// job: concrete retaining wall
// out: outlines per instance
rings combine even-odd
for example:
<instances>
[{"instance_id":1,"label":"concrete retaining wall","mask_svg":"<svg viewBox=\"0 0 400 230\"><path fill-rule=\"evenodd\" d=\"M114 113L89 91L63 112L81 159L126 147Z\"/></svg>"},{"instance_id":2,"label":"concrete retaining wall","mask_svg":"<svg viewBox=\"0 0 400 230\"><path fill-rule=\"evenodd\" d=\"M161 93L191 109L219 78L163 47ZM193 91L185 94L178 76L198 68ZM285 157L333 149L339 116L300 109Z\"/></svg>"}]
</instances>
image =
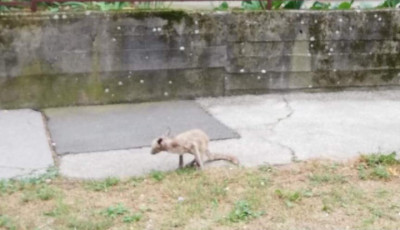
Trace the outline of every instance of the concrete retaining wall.
<instances>
[{"instance_id":1,"label":"concrete retaining wall","mask_svg":"<svg viewBox=\"0 0 400 230\"><path fill-rule=\"evenodd\" d=\"M158 100L252 93L266 93L272 90L280 90L400 85L400 12L395 10L361 11L292 11L213 13L186 13L179 11L157 12L90 13L56 14L0 15L0 108L32 107L37 108L83 104L96 104Z\"/></svg>"}]
</instances>

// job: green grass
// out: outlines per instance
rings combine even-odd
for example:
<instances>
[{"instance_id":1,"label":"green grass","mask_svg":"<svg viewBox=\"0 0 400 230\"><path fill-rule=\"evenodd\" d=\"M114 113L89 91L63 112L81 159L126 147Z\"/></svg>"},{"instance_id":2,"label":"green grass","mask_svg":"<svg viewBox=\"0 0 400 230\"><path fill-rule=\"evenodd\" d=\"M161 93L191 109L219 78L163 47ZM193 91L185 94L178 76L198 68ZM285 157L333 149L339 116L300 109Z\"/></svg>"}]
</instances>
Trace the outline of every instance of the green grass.
<instances>
[{"instance_id":1,"label":"green grass","mask_svg":"<svg viewBox=\"0 0 400 230\"><path fill-rule=\"evenodd\" d=\"M59 176L58 169L54 167L51 167L47 169L46 173L43 174L38 176L29 177L18 179L4 180L0 180L0 195L7 194L9 194L39 185L45 184L58 177Z\"/></svg>"},{"instance_id":2,"label":"green grass","mask_svg":"<svg viewBox=\"0 0 400 230\"><path fill-rule=\"evenodd\" d=\"M9 217L5 215L0 215L0 228L3 228L9 230L15 230L16 228L16 227L13 220Z\"/></svg>"},{"instance_id":3,"label":"green grass","mask_svg":"<svg viewBox=\"0 0 400 230\"><path fill-rule=\"evenodd\" d=\"M388 180L393 177L389 171L389 167L394 167L392 166L400 165L400 161L396 159L396 153L392 152L391 154L378 154L362 155L360 158L360 164L357 166L359 178L365 180L369 178L376 179Z\"/></svg>"},{"instance_id":4,"label":"green grass","mask_svg":"<svg viewBox=\"0 0 400 230\"><path fill-rule=\"evenodd\" d=\"M87 182L87 186L86 187L91 190L101 192L106 192L112 187L118 185L118 183L121 181L117 178L113 177L110 177L103 180L97 181L93 181Z\"/></svg>"},{"instance_id":5,"label":"green grass","mask_svg":"<svg viewBox=\"0 0 400 230\"><path fill-rule=\"evenodd\" d=\"M57 191L51 187L49 186L45 185L41 187L36 191L36 194L39 199L44 201L52 199L57 196Z\"/></svg>"},{"instance_id":6,"label":"green grass","mask_svg":"<svg viewBox=\"0 0 400 230\"><path fill-rule=\"evenodd\" d=\"M153 171L150 173L150 177L156 181L160 182L161 181L165 178L165 176L164 172L158 171Z\"/></svg>"},{"instance_id":7,"label":"green grass","mask_svg":"<svg viewBox=\"0 0 400 230\"><path fill-rule=\"evenodd\" d=\"M66 215L70 213L70 207L64 203L63 199L59 198L61 199L58 199L55 207L51 210L47 212L44 212L44 215L48 216L55 217Z\"/></svg>"},{"instance_id":8,"label":"green grass","mask_svg":"<svg viewBox=\"0 0 400 230\"><path fill-rule=\"evenodd\" d=\"M22 190L21 197L21 201L24 203L28 203L37 200L47 201L57 197L60 197L62 194L62 192L55 188L46 184L39 184L41 185L36 185L31 187L27 187Z\"/></svg>"},{"instance_id":9,"label":"green grass","mask_svg":"<svg viewBox=\"0 0 400 230\"><path fill-rule=\"evenodd\" d=\"M68 229L79 230L103 230L110 229L110 228L113 224L112 220L108 219L104 219L104 218L100 220L94 219L89 219L78 217L69 217L67 221L67 225Z\"/></svg>"},{"instance_id":10,"label":"green grass","mask_svg":"<svg viewBox=\"0 0 400 230\"><path fill-rule=\"evenodd\" d=\"M8 202L0 202L0 229L33 229L42 227L44 229L145 229L150 222L153 229L244 229L291 229L296 228L295 221L304 220L304 228L314 229L316 226L325 229L339 228L344 230L348 225L350 229L395 229L398 225L398 213L400 213L400 201L397 197L400 165L393 162L393 156L384 157L378 155L344 164L335 164L329 161L311 161L276 167L264 166L256 168L212 168L202 171L186 169L169 172L155 172L142 177L136 177L121 181L114 178L108 178L104 180L87 182L54 177L50 182L39 178L20 181L2 181L1 186L4 192L0 195L0 199ZM330 219L327 215L342 220L338 222Z\"/></svg>"},{"instance_id":11,"label":"green grass","mask_svg":"<svg viewBox=\"0 0 400 230\"><path fill-rule=\"evenodd\" d=\"M313 174L309 176L309 180L314 184L331 183L338 183L336 184L346 183L347 181L346 177L345 177L342 175L335 174L333 173L316 173L318 174Z\"/></svg>"}]
</instances>

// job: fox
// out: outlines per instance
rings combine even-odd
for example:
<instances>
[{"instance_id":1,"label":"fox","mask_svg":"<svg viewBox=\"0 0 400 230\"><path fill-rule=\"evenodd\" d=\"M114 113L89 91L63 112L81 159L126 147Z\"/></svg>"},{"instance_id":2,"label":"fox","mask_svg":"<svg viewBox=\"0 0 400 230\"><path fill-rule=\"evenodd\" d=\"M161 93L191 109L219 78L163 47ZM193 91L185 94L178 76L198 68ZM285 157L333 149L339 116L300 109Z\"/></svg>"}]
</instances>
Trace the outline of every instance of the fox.
<instances>
[{"instance_id":1,"label":"fox","mask_svg":"<svg viewBox=\"0 0 400 230\"><path fill-rule=\"evenodd\" d=\"M151 144L151 154L154 155L164 151L179 154L179 168L184 168L183 154L190 154L194 155L194 160L184 167L195 166L199 167L202 171L204 168L204 164L212 161L223 160L230 162L233 164L238 165L240 164L238 159L234 155L216 154L212 154L209 150L208 143L209 145L209 138L207 134L203 131L199 129L192 129L181 133L173 137L171 136L169 131L164 135L154 139Z\"/></svg>"}]
</instances>

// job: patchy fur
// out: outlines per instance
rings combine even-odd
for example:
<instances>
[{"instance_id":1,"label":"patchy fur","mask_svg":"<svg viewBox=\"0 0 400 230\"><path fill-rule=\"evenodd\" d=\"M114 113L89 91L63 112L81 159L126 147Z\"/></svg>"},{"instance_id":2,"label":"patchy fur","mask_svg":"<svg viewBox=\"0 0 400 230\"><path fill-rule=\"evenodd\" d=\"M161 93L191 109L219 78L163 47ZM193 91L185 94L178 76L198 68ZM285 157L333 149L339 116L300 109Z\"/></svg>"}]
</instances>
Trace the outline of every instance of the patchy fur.
<instances>
[{"instance_id":1,"label":"patchy fur","mask_svg":"<svg viewBox=\"0 0 400 230\"><path fill-rule=\"evenodd\" d=\"M183 154L188 153L194 155L195 159L188 165L192 165L197 164L203 170L203 164L211 161L222 160L230 161L234 164L238 165L240 163L236 157L230 155L216 154L211 154L208 148L209 138L206 133L201 130L197 129L193 129L179 134L174 137L167 135L155 139L152 143L151 150L151 154L156 154L163 151L179 154L180 157L179 162L179 168L183 167Z\"/></svg>"}]
</instances>

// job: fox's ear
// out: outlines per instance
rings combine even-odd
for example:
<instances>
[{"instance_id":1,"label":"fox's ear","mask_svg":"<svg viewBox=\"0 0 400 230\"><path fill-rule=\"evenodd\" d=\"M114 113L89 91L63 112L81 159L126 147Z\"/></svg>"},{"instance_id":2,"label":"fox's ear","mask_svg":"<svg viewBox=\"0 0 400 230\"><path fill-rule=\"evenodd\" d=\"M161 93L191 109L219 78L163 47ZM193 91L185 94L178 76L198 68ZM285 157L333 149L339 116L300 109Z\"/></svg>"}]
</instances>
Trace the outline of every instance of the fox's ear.
<instances>
[{"instance_id":1,"label":"fox's ear","mask_svg":"<svg viewBox=\"0 0 400 230\"><path fill-rule=\"evenodd\" d=\"M157 141L158 144L161 145L163 140L163 138L159 138Z\"/></svg>"},{"instance_id":2,"label":"fox's ear","mask_svg":"<svg viewBox=\"0 0 400 230\"><path fill-rule=\"evenodd\" d=\"M170 127L168 127L166 132L165 132L164 136L169 137L171 136L171 131Z\"/></svg>"}]
</instances>

